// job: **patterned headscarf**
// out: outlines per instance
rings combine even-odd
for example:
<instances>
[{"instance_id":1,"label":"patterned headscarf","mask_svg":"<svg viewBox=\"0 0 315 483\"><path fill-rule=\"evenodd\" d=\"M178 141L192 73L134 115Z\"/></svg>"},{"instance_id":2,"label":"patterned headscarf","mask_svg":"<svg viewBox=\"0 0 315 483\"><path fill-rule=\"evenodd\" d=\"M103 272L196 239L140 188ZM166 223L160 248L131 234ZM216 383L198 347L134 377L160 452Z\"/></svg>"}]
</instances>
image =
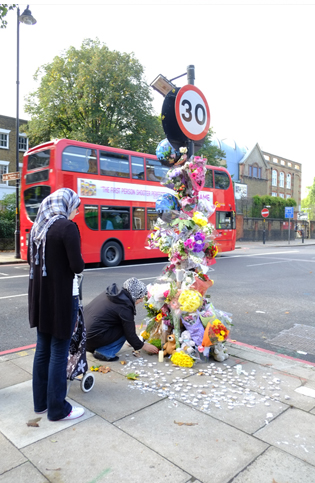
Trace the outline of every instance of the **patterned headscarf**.
<instances>
[{"instance_id":1,"label":"patterned headscarf","mask_svg":"<svg viewBox=\"0 0 315 483\"><path fill-rule=\"evenodd\" d=\"M145 284L137 279L137 278L132 277L124 282L123 284L123 288L127 290L131 296L134 301L136 301L142 298L147 295L147 288Z\"/></svg>"},{"instance_id":2,"label":"patterned headscarf","mask_svg":"<svg viewBox=\"0 0 315 483\"><path fill-rule=\"evenodd\" d=\"M48 196L43 200L39 208L35 221L31 230L29 244L30 242L30 278L33 279L33 267L34 263L33 254L33 243L35 243L37 250L35 257L35 265L39 265L39 250L41 243L43 247L43 256L42 275L47 276L45 261L45 248L47 231L56 220L62 218L68 219L73 210L75 210L80 204L80 198L74 191L68 188L61 188Z\"/></svg>"}]
</instances>

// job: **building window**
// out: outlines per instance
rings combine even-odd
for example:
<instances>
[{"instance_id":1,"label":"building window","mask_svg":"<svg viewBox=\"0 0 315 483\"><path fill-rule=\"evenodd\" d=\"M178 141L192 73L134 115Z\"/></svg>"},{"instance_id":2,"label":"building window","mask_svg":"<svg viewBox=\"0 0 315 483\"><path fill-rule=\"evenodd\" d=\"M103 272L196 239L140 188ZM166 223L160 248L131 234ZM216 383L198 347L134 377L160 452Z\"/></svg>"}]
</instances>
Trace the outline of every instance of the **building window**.
<instances>
[{"instance_id":1,"label":"building window","mask_svg":"<svg viewBox=\"0 0 315 483\"><path fill-rule=\"evenodd\" d=\"M277 172L276 170L272 170L272 186L277 186Z\"/></svg>"},{"instance_id":2,"label":"building window","mask_svg":"<svg viewBox=\"0 0 315 483\"><path fill-rule=\"evenodd\" d=\"M286 199L288 199L292 197L290 196L292 195L288 194L286 195Z\"/></svg>"},{"instance_id":3,"label":"building window","mask_svg":"<svg viewBox=\"0 0 315 483\"><path fill-rule=\"evenodd\" d=\"M257 178L257 172L258 170L256 166L253 166L253 177L256 178Z\"/></svg>"},{"instance_id":4,"label":"building window","mask_svg":"<svg viewBox=\"0 0 315 483\"><path fill-rule=\"evenodd\" d=\"M287 189L291 189L291 174L287 174L287 181L286 185Z\"/></svg>"},{"instance_id":5,"label":"building window","mask_svg":"<svg viewBox=\"0 0 315 483\"><path fill-rule=\"evenodd\" d=\"M269 161L270 160L270 156L268 155L264 155L265 159Z\"/></svg>"},{"instance_id":6,"label":"building window","mask_svg":"<svg viewBox=\"0 0 315 483\"><path fill-rule=\"evenodd\" d=\"M19 136L19 151L27 151L28 147L28 139L25 135L21 134Z\"/></svg>"},{"instance_id":7,"label":"building window","mask_svg":"<svg viewBox=\"0 0 315 483\"><path fill-rule=\"evenodd\" d=\"M295 165L295 169L298 170L300 169L300 166L299 165Z\"/></svg>"},{"instance_id":8,"label":"building window","mask_svg":"<svg viewBox=\"0 0 315 483\"><path fill-rule=\"evenodd\" d=\"M291 167L292 165L292 163L290 162L288 162L288 167Z\"/></svg>"},{"instance_id":9,"label":"building window","mask_svg":"<svg viewBox=\"0 0 315 483\"><path fill-rule=\"evenodd\" d=\"M278 196L276 192L272 192L272 196L275 197L277 197Z\"/></svg>"},{"instance_id":10,"label":"building window","mask_svg":"<svg viewBox=\"0 0 315 483\"><path fill-rule=\"evenodd\" d=\"M9 149L9 136L10 130L2 129L0 127L0 148L7 149Z\"/></svg>"},{"instance_id":11,"label":"building window","mask_svg":"<svg viewBox=\"0 0 315 483\"><path fill-rule=\"evenodd\" d=\"M280 172L279 179L279 186L283 188L284 188L284 173L282 172Z\"/></svg>"},{"instance_id":12,"label":"building window","mask_svg":"<svg viewBox=\"0 0 315 483\"><path fill-rule=\"evenodd\" d=\"M278 163L278 158L275 158L274 156L273 161L274 163Z\"/></svg>"},{"instance_id":13,"label":"building window","mask_svg":"<svg viewBox=\"0 0 315 483\"><path fill-rule=\"evenodd\" d=\"M281 165L285 166L285 162L286 161L282 160L280 161Z\"/></svg>"},{"instance_id":14,"label":"building window","mask_svg":"<svg viewBox=\"0 0 315 483\"><path fill-rule=\"evenodd\" d=\"M7 181L3 181L2 179L2 175L8 173L8 170L9 162L5 161L0 161L0 184L5 185L7 185Z\"/></svg>"},{"instance_id":15,"label":"building window","mask_svg":"<svg viewBox=\"0 0 315 483\"><path fill-rule=\"evenodd\" d=\"M248 173L249 177L252 177L252 166L249 166L249 172Z\"/></svg>"},{"instance_id":16,"label":"building window","mask_svg":"<svg viewBox=\"0 0 315 483\"><path fill-rule=\"evenodd\" d=\"M282 192L281 194L280 192L279 197L284 198L284 194Z\"/></svg>"}]
</instances>

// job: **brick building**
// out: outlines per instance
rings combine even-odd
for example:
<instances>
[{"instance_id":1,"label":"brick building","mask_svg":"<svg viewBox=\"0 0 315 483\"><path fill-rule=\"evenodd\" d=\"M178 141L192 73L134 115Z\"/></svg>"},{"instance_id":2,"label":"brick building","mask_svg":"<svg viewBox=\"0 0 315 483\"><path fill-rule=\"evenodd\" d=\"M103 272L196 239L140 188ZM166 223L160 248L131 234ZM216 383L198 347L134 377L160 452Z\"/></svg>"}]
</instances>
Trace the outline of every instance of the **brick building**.
<instances>
[{"instance_id":1,"label":"brick building","mask_svg":"<svg viewBox=\"0 0 315 483\"><path fill-rule=\"evenodd\" d=\"M292 198L296 201L297 205L294 211L300 211L301 197L302 164L295 161L289 160L283 157L261 150L257 142L251 150L244 146L239 146L234 140L226 139L221 140L214 138L213 143L226 153L226 159L222 161L226 164L228 170L232 176L233 181L243 192L243 196L250 200L255 195L267 195L281 197L285 199Z\"/></svg>"},{"instance_id":2,"label":"brick building","mask_svg":"<svg viewBox=\"0 0 315 483\"><path fill-rule=\"evenodd\" d=\"M0 115L0 201L5 194L15 193L16 185L15 181L8 182L2 180L2 175L11 172L16 172L16 118L9 117ZM28 139L24 133L19 133L19 166L21 171L23 160L23 154L28 148ZM20 119L20 126L28 121Z\"/></svg>"}]
</instances>

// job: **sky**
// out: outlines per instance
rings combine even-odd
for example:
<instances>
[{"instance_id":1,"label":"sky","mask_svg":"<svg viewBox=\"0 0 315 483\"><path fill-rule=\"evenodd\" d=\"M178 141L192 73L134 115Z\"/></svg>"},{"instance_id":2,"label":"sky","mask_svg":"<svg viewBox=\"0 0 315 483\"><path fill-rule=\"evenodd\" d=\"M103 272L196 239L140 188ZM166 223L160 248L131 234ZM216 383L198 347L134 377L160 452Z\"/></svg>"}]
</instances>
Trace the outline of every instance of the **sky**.
<instances>
[{"instance_id":1,"label":"sky","mask_svg":"<svg viewBox=\"0 0 315 483\"><path fill-rule=\"evenodd\" d=\"M45 2L30 4L29 8L37 21L35 26L20 25L20 119L29 119L24 110L24 98L39 87L33 78L37 68L52 61L54 57L60 55L71 46L80 48L84 39L98 39L112 50L134 54L143 67L145 80L150 83L159 73L170 79L185 73L188 65L195 65L195 84L206 97L210 110L211 126L219 139L232 138L239 144L251 148L258 142L261 149L276 155L302 164L302 199L307 193L306 187L312 185L315 176L314 153L315 74L314 61L315 32L314 25L315 4L308 0L303 0L303 4L278 0L274 3L243 0L241 4L233 0L228 3L199 0L195 3L175 0L161 2L146 0L135 3L130 0L114 3L94 2L90 4L79 4L67 1L65 5ZM8 27L0 30L1 62L0 91L0 115L16 117L16 41L17 33L16 10L7 14ZM163 97L152 89L153 105L156 115L161 112ZM188 82L185 76L173 82L180 88ZM21 13L26 8L27 4L20 4Z\"/></svg>"}]
</instances>

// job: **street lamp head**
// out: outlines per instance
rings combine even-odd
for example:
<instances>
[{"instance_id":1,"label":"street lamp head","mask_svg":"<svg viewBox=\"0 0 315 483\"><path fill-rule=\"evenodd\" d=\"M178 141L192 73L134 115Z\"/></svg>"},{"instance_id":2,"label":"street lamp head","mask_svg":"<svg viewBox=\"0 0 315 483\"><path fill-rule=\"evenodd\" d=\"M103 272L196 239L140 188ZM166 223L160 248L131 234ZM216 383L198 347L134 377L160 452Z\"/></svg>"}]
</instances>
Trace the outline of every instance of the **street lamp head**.
<instances>
[{"instance_id":1,"label":"street lamp head","mask_svg":"<svg viewBox=\"0 0 315 483\"><path fill-rule=\"evenodd\" d=\"M154 80L150 85L152 87L165 97L172 89L176 88L176 86L170 81L160 74Z\"/></svg>"},{"instance_id":2,"label":"street lamp head","mask_svg":"<svg viewBox=\"0 0 315 483\"><path fill-rule=\"evenodd\" d=\"M27 25L33 25L37 22L35 18L31 15L31 11L29 9L29 5L27 5L27 7L21 15L20 14L19 20L23 23Z\"/></svg>"}]
</instances>

